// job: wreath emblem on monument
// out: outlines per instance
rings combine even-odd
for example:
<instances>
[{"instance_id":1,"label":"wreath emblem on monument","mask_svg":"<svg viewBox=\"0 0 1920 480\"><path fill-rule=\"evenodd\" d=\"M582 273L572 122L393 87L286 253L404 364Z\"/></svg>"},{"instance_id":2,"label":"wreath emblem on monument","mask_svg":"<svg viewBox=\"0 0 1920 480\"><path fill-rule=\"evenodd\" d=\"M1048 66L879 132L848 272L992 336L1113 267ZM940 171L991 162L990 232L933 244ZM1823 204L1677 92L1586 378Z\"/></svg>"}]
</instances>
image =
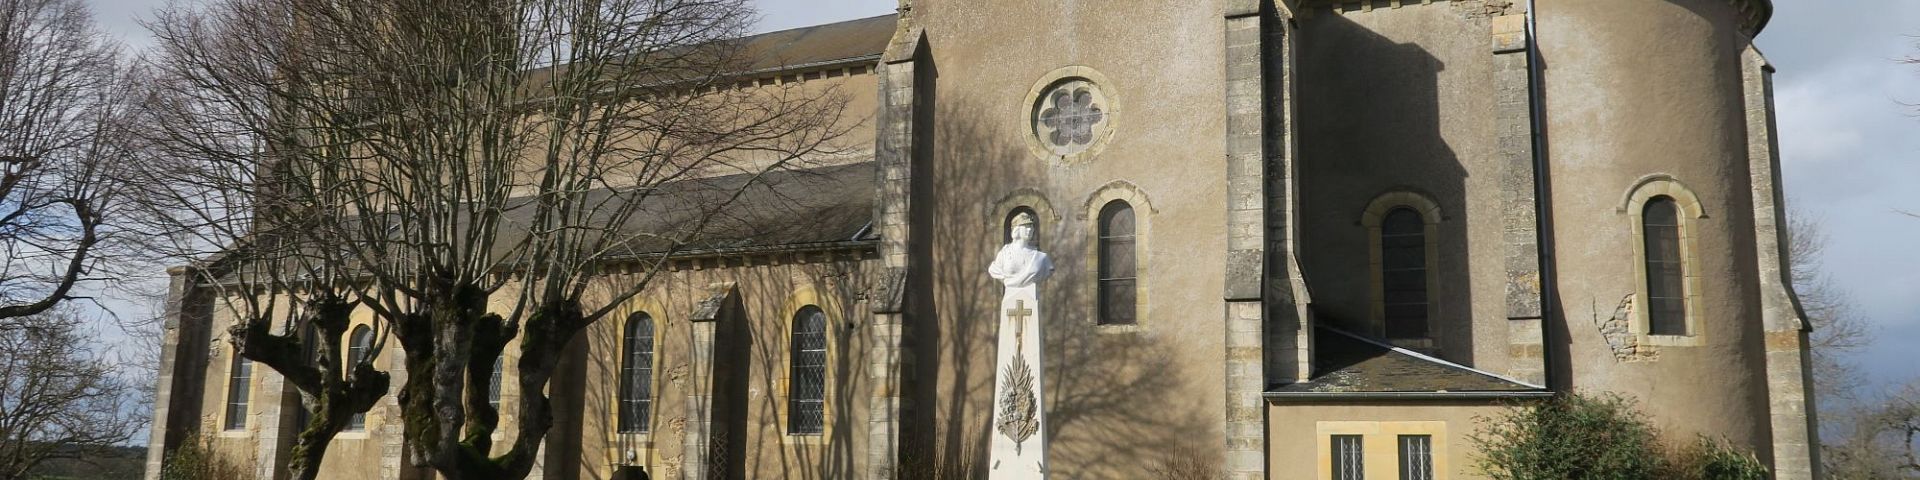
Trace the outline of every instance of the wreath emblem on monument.
<instances>
[{"instance_id":1,"label":"wreath emblem on monument","mask_svg":"<svg viewBox=\"0 0 1920 480\"><path fill-rule=\"evenodd\" d=\"M1036 420L1037 402L1033 388L1033 377L1030 369L1022 357L1016 356L1006 368L1006 374L1002 387L999 416L996 427L998 431L1015 442L1016 453L1020 451L1021 443L1036 433L1039 425Z\"/></svg>"}]
</instances>

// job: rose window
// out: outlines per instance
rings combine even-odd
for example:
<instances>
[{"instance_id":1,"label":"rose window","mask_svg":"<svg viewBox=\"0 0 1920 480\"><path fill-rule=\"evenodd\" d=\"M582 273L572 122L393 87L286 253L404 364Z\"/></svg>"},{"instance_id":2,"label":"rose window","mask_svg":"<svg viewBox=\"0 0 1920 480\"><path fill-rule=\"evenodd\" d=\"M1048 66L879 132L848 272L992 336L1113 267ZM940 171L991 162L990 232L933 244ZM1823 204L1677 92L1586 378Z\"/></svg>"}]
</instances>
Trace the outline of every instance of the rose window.
<instances>
[{"instance_id":1,"label":"rose window","mask_svg":"<svg viewBox=\"0 0 1920 480\"><path fill-rule=\"evenodd\" d=\"M1058 84L1039 98L1035 110L1034 126L1035 134L1046 149L1058 155L1071 155L1085 151L1098 142L1108 126L1109 120L1104 97L1096 86L1084 80L1074 79Z\"/></svg>"}]
</instances>

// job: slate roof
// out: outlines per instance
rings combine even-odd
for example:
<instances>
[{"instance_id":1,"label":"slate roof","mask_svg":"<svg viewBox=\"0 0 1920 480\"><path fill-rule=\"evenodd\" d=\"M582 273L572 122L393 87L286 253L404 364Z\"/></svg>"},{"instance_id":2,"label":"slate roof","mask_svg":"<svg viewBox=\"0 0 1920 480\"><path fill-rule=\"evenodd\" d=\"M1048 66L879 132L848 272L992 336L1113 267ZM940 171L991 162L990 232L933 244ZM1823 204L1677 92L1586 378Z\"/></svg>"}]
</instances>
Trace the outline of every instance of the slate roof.
<instances>
[{"instance_id":1,"label":"slate roof","mask_svg":"<svg viewBox=\"0 0 1920 480\"><path fill-rule=\"evenodd\" d=\"M1292 394L1352 394L1357 397L1379 394L1438 393L1522 393L1543 391L1541 387L1526 384L1519 381L1425 355L1330 327L1316 327L1313 370L1317 375L1309 381L1279 386L1269 390L1268 397L1285 396Z\"/></svg>"},{"instance_id":2,"label":"slate roof","mask_svg":"<svg viewBox=\"0 0 1920 480\"><path fill-rule=\"evenodd\" d=\"M781 70L867 59L877 60L884 52L895 30L896 15L889 14L880 16L765 33L743 38L747 56L752 59L751 68L756 71Z\"/></svg>"}]
</instances>

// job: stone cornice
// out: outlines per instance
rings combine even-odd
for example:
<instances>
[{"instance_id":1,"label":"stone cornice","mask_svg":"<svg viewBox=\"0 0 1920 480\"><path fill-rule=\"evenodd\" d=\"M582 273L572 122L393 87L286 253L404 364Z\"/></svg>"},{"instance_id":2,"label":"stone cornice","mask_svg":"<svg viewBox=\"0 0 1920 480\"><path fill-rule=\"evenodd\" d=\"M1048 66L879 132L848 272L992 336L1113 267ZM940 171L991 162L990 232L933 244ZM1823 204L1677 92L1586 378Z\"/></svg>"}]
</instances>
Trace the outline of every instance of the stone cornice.
<instances>
[{"instance_id":1,"label":"stone cornice","mask_svg":"<svg viewBox=\"0 0 1920 480\"><path fill-rule=\"evenodd\" d=\"M1483 1L1491 6L1508 7L1517 10L1524 9L1524 0L1274 0L1277 5L1286 4L1296 4L1301 8L1329 7L1337 13L1356 11L1369 11L1376 8L1398 8L1404 6L1439 3L1454 3L1470 1ZM1769 21L1774 9L1772 0L1722 0L1733 6L1741 22L1742 30L1750 36L1756 36Z\"/></svg>"}]
</instances>

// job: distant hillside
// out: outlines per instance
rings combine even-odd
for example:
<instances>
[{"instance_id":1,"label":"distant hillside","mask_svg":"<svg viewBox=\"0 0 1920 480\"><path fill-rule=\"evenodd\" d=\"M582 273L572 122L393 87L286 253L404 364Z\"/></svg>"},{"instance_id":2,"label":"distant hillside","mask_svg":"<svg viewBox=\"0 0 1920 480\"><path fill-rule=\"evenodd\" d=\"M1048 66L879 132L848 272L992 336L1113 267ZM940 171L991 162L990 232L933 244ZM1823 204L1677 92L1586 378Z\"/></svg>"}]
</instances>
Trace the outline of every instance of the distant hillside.
<instances>
[{"instance_id":1,"label":"distant hillside","mask_svg":"<svg viewBox=\"0 0 1920 480\"><path fill-rule=\"evenodd\" d=\"M37 480L137 480L141 478L147 451L145 447L117 447L75 459L56 459L44 463L34 470L30 477Z\"/></svg>"}]
</instances>

